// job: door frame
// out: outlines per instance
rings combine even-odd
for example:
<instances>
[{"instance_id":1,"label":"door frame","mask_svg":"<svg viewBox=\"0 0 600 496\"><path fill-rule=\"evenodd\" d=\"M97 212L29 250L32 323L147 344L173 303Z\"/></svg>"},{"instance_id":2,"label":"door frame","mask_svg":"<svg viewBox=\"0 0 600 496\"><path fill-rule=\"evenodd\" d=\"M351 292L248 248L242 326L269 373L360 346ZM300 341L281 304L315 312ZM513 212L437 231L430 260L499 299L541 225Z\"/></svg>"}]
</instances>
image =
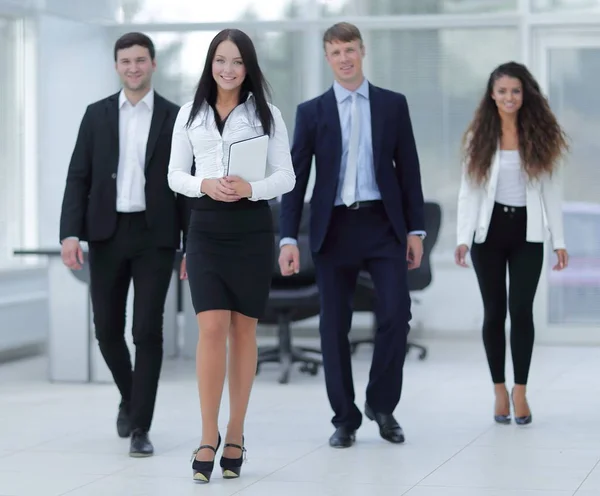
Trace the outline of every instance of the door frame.
<instances>
[{"instance_id":1,"label":"door frame","mask_svg":"<svg viewBox=\"0 0 600 496\"><path fill-rule=\"evenodd\" d=\"M563 48L596 48L600 51L600 27L545 26L533 28L531 34L531 68L537 79L544 94L548 96L550 89L550 82L549 59L551 50ZM547 344L600 345L600 325L570 323L566 324L556 324L549 322L549 296L548 275L549 267L555 263L555 259L551 249L546 246L545 257L534 306L534 319L537 325L536 340Z\"/></svg>"}]
</instances>

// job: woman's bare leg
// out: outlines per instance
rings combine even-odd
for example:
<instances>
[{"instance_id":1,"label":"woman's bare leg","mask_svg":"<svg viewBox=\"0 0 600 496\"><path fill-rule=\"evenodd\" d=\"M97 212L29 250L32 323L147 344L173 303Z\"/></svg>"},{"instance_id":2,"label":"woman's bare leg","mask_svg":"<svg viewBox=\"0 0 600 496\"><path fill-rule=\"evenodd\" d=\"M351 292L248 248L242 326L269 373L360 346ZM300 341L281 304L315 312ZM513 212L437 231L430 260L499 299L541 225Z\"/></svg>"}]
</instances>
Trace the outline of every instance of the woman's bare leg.
<instances>
[{"instance_id":1,"label":"woman's bare leg","mask_svg":"<svg viewBox=\"0 0 600 496\"><path fill-rule=\"evenodd\" d=\"M242 445L242 438L244 431L244 424L253 382L256 374L257 360L257 352L256 333L257 319L250 318L234 311L231 316L231 325L229 331L229 377L230 415L225 442ZM238 448L225 448L223 454L227 458L239 458L242 454Z\"/></svg>"},{"instance_id":2,"label":"woman's bare leg","mask_svg":"<svg viewBox=\"0 0 600 496\"><path fill-rule=\"evenodd\" d=\"M197 315L199 330L199 336L196 353L196 366L202 421L202 434L201 445L207 444L216 448L218 440L218 418L226 371L227 343L228 331L232 321L231 312L224 310L211 310L202 312ZM214 459L215 453L207 448L197 452L196 459L200 461L210 461Z\"/></svg>"}]
</instances>

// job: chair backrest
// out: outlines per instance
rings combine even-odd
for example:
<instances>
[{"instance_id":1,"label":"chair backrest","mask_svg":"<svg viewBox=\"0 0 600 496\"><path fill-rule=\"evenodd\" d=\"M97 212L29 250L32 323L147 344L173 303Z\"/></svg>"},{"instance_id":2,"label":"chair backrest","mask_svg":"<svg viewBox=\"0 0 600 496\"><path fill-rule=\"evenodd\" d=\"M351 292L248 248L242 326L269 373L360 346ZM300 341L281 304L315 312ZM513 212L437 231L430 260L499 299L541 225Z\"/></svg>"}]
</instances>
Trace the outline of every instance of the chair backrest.
<instances>
[{"instance_id":1,"label":"chair backrest","mask_svg":"<svg viewBox=\"0 0 600 496\"><path fill-rule=\"evenodd\" d=\"M432 280L432 274L430 258L434 247L437 242L441 225L442 217L442 213L440 205L434 202L425 202L424 209L425 223L425 227L427 234L423 244L424 253L421 265L418 269L412 270L408 272L408 285L410 291L417 291L422 290L429 286Z\"/></svg>"},{"instance_id":2,"label":"chair backrest","mask_svg":"<svg viewBox=\"0 0 600 496\"><path fill-rule=\"evenodd\" d=\"M300 272L292 276L284 277L281 274L277 258L279 253L279 226L280 210L281 204L277 201L271 201L270 205L273 218L273 224L275 232L275 248L276 258L273 271L272 287L278 289L293 288L315 284L316 278L316 273L310 248L309 237L310 207L309 203L305 203L302 214L297 241L300 252Z\"/></svg>"}]
</instances>

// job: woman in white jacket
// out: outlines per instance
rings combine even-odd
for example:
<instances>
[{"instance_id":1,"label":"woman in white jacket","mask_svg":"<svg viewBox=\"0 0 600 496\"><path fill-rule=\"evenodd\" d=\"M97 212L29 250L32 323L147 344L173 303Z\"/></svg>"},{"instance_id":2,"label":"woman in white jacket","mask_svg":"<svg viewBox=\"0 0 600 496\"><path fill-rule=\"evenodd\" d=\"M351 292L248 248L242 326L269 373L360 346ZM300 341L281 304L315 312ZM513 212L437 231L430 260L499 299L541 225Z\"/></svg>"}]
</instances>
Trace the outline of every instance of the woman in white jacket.
<instances>
[{"instance_id":1,"label":"woman in white jacket","mask_svg":"<svg viewBox=\"0 0 600 496\"><path fill-rule=\"evenodd\" d=\"M491 73L484 96L465 134L465 153L458 205L456 263L466 268L466 254L470 250L484 306L483 340L495 392L495 422L506 424L511 422L510 406L512 397L515 420L519 425L532 422L532 415L525 395L534 341L533 304L543 263L543 245L549 230L557 260L554 270L566 269L568 257L563 237L562 205L559 163L562 155L568 148L565 135L552 112L536 81L526 67L513 61L498 67ZM505 382L505 358L506 350L505 327L507 307L511 318L511 347L515 385L509 397ZM507 266L510 282L508 298L506 284Z\"/></svg>"}]
</instances>

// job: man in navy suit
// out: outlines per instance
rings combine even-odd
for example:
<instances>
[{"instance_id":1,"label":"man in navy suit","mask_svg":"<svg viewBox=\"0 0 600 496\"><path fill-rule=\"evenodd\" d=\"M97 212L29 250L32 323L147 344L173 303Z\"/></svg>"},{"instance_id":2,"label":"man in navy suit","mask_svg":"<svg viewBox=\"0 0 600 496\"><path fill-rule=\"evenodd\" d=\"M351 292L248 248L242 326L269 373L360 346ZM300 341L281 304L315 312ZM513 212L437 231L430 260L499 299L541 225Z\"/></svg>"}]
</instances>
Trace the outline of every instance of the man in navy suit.
<instances>
[{"instance_id":1,"label":"man in navy suit","mask_svg":"<svg viewBox=\"0 0 600 496\"><path fill-rule=\"evenodd\" d=\"M352 446L363 416L355 403L348 333L351 328L353 299L359 272L364 269L370 273L376 291L378 327L366 395L365 415L378 423L381 437L393 443L404 443L404 432L392 414L400 399L408 330L411 317L407 270L419 267L423 253L424 221L424 205L418 157L405 96L370 84L363 75L362 66L365 50L360 32L357 27L348 23L338 23L328 29L323 38L326 57L335 75L334 86L322 95L298 105L292 153L296 177L296 188L282 198L280 268L284 276L299 272L299 252L296 242L313 156L315 157L316 176L310 210L310 246L315 264L320 295L320 333L327 392L334 414L332 422L336 429L329 442L332 447L343 448Z\"/></svg>"}]
</instances>

